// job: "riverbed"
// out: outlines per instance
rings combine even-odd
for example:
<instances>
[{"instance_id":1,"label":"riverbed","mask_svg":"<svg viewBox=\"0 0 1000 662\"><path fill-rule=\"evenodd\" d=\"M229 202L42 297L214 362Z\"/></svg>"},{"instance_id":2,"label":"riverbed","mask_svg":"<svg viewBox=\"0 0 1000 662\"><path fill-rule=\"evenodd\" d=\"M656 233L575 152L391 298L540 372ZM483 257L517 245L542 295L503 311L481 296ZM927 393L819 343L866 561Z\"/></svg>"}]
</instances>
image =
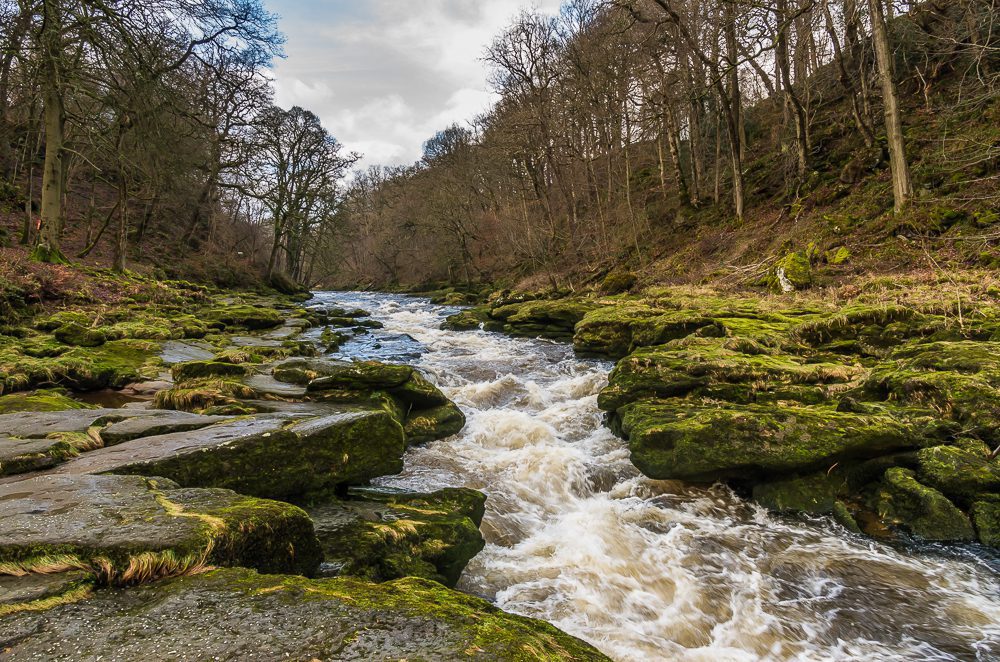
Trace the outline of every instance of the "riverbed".
<instances>
[{"instance_id":1,"label":"riverbed","mask_svg":"<svg viewBox=\"0 0 1000 662\"><path fill-rule=\"evenodd\" d=\"M645 478L630 464L627 445L605 428L595 400L613 364L577 358L569 345L486 333L439 330L442 320L457 309L397 295L322 292L311 303L316 306L364 307L386 327L343 345L342 356L414 364L428 374L464 411L469 421L460 435L408 451L404 473L379 480L382 485L424 490L466 485L489 495L482 530L488 545L468 566L458 588L489 599L504 610L546 620L595 645L616 660L1000 660L1000 572L991 558L966 548L895 547L849 533L828 519L776 518L722 486L700 487Z\"/></svg>"}]
</instances>

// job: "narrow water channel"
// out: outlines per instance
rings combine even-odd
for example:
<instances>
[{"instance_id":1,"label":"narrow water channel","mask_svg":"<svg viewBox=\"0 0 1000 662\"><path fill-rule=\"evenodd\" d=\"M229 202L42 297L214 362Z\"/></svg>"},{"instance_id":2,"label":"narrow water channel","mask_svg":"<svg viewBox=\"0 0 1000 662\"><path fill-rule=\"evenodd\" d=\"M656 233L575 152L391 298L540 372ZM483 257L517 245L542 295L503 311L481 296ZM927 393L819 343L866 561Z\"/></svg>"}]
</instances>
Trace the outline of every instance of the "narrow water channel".
<instances>
[{"instance_id":1,"label":"narrow water channel","mask_svg":"<svg viewBox=\"0 0 1000 662\"><path fill-rule=\"evenodd\" d=\"M320 293L313 304L367 308L386 328L345 345L343 355L412 363L427 372L466 413L469 423L458 437L410 450L403 474L382 480L383 484L423 490L465 485L489 494L482 530L489 545L468 567L458 588L488 598L507 611L542 618L596 645L615 660L1000 660L1000 574L987 560L969 551L902 550L849 534L830 521L776 518L720 487L701 488L643 478L629 463L627 446L602 426L596 398L612 364L575 358L570 347L545 341L513 339L490 333L439 331L441 320L453 310L394 295Z\"/></svg>"}]
</instances>

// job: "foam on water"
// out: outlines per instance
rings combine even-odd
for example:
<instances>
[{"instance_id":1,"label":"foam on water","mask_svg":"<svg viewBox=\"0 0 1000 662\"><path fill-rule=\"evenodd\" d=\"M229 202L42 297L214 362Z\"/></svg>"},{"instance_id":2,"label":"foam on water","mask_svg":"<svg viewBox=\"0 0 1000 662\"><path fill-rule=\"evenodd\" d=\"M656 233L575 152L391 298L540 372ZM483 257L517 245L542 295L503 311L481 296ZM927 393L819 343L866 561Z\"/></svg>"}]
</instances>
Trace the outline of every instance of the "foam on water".
<instances>
[{"instance_id":1,"label":"foam on water","mask_svg":"<svg viewBox=\"0 0 1000 662\"><path fill-rule=\"evenodd\" d=\"M589 641L617 660L918 660L1000 659L1000 581L994 570L972 554L897 549L848 533L826 520L807 521L773 517L722 487L700 488L643 478L629 463L627 447L602 426L596 400L611 364L577 359L566 345L474 332L448 332L437 328L448 310L418 300L386 295L320 293L315 304L367 307L387 328L342 350L347 355L367 354L372 358L416 363L463 409L469 421L460 436L410 450L403 474L382 480L388 485L424 490L465 485L489 494L482 530L489 544L467 567L459 588L489 598L504 610L545 619Z\"/></svg>"}]
</instances>

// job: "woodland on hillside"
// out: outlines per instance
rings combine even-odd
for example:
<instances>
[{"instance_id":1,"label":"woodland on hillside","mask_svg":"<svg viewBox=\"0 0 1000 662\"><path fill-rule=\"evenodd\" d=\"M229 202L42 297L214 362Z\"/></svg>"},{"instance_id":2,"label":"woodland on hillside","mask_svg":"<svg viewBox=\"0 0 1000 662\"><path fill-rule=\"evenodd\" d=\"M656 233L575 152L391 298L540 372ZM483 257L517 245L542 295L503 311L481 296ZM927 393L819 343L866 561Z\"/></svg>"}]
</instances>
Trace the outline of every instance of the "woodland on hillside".
<instances>
[{"instance_id":1,"label":"woodland on hillside","mask_svg":"<svg viewBox=\"0 0 1000 662\"><path fill-rule=\"evenodd\" d=\"M354 161L313 114L300 108L280 109L274 105L269 66L281 52L283 37L259 0L7 0L0 4L0 210L8 223L6 242L28 246L36 259L49 262L89 259L99 254L119 272L138 262L149 262L170 275L195 275L224 282L245 277L256 267L268 277L280 271L302 282L315 280L316 254L336 207L338 183Z\"/></svg>"},{"instance_id":2,"label":"woodland on hillside","mask_svg":"<svg viewBox=\"0 0 1000 662\"><path fill-rule=\"evenodd\" d=\"M649 272L662 281L689 270L691 262L703 262L718 275L736 274L749 283L785 251L837 247L862 234L878 248L899 232L922 238L962 218L981 230L997 219L998 105L1000 54L994 23L998 13L992 0L952 2L887 2L875 0L571 0L556 17L525 11L495 40L485 55L499 100L493 109L466 126L449 126L427 142L423 159L410 167L370 168L355 179L344 201L342 283L382 286L430 281L474 282L535 275L536 284L585 284L618 267ZM997 236L989 235L974 248L994 260Z\"/></svg>"},{"instance_id":3,"label":"woodland on hillside","mask_svg":"<svg viewBox=\"0 0 1000 662\"><path fill-rule=\"evenodd\" d=\"M858 264L905 265L908 255L935 254L935 264L1000 264L996 232L1000 154L1000 46L993 23L998 14L993 0L910 2L873 0L570 0L556 17L524 10L482 54L499 100L490 111L464 125L447 126L426 143L423 157L414 165L350 172L356 161L308 109L275 107L269 68L283 46L276 19L256 0L0 0L0 244L20 244L43 262L82 261L231 284L265 277L282 285L373 287L508 280L563 285L587 284L618 268L638 271L652 281L726 279L750 284L790 250L816 255L847 245ZM956 242L949 239L952 226L974 230Z\"/></svg>"}]
</instances>

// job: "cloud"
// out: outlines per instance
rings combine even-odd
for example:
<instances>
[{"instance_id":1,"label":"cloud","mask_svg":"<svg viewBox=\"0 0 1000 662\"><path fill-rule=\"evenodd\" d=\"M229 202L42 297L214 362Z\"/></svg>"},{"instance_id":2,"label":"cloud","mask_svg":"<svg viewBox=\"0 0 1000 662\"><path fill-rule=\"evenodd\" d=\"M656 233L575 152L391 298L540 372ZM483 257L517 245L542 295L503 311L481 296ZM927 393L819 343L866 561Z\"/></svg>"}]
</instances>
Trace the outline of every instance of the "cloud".
<instances>
[{"instance_id":1,"label":"cloud","mask_svg":"<svg viewBox=\"0 0 1000 662\"><path fill-rule=\"evenodd\" d=\"M267 0L270 8L282 16L281 27L287 36L286 57L275 68L277 102L283 106L300 105L316 113L335 137L349 148L366 155L362 165L410 163L420 158L422 143L448 124L467 121L487 109L496 99L488 88L482 54L495 35L526 5L548 12L558 11L558 0L439 0Z\"/></svg>"}]
</instances>

